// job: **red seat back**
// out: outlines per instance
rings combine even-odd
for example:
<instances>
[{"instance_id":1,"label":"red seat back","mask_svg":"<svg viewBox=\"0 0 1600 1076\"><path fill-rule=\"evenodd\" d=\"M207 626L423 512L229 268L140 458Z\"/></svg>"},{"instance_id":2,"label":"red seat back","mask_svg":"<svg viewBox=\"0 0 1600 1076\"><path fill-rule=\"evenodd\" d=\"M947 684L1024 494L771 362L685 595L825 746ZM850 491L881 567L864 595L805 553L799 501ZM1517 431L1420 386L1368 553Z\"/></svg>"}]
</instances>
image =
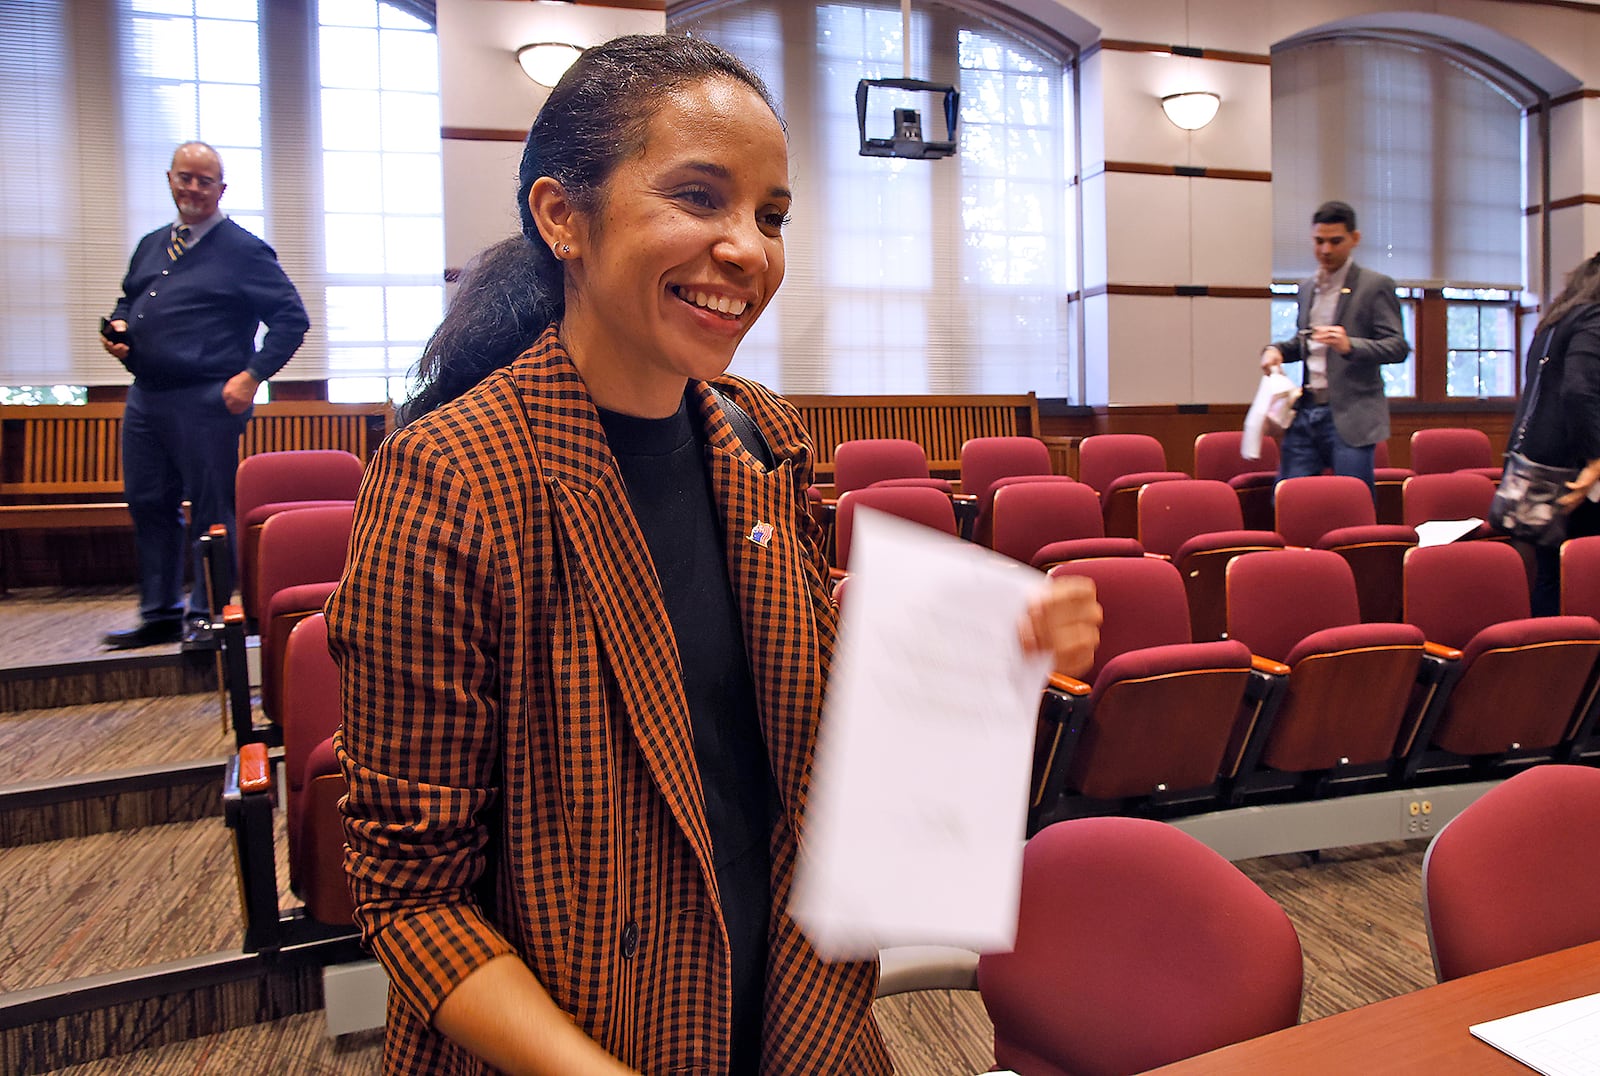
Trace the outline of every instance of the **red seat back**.
<instances>
[{"instance_id":1,"label":"red seat back","mask_svg":"<svg viewBox=\"0 0 1600 1076\"><path fill-rule=\"evenodd\" d=\"M263 614L276 592L290 586L339 580L343 572L353 527L354 503L289 510L273 515L263 524L258 544L257 597Z\"/></svg>"},{"instance_id":2,"label":"red seat back","mask_svg":"<svg viewBox=\"0 0 1600 1076\"><path fill-rule=\"evenodd\" d=\"M341 721L339 671L328 650L325 618L318 612L298 622L284 645L284 675L281 720L284 735L285 771L291 888L303 898L312 917L324 923L341 924L350 922L354 911L343 871L343 831L337 801L344 791L344 781L333 756L330 739Z\"/></svg>"},{"instance_id":3,"label":"red seat back","mask_svg":"<svg viewBox=\"0 0 1600 1076\"><path fill-rule=\"evenodd\" d=\"M1157 559L1134 557L1112 557L1067 562L1050 569L1050 576L1081 576L1094 581L1098 600L1105 612L1093 666L1082 678L1092 684L1109 661L1124 653L1142 648L1190 643L1187 601L1181 577L1174 565Z\"/></svg>"},{"instance_id":4,"label":"red seat back","mask_svg":"<svg viewBox=\"0 0 1600 1076\"><path fill-rule=\"evenodd\" d=\"M998 552L1024 562L1030 561L1034 553L1050 542L1105 537L1098 494L1087 485L1075 482L1020 482L1001 485L995 490L992 511L992 547Z\"/></svg>"},{"instance_id":5,"label":"red seat back","mask_svg":"<svg viewBox=\"0 0 1600 1076\"><path fill-rule=\"evenodd\" d=\"M929 470L925 451L918 442L902 439L859 439L842 442L836 447L834 459L834 483L836 496L852 490L864 488L878 481L894 478L929 478Z\"/></svg>"},{"instance_id":6,"label":"red seat back","mask_svg":"<svg viewBox=\"0 0 1600 1076\"><path fill-rule=\"evenodd\" d=\"M1229 637L1240 640L1255 654L1284 663L1295 646L1308 635L1329 628L1360 623L1355 581L1347 562L1335 552L1307 549L1287 549L1233 560L1227 569L1227 620Z\"/></svg>"},{"instance_id":7,"label":"red seat back","mask_svg":"<svg viewBox=\"0 0 1600 1076\"><path fill-rule=\"evenodd\" d=\"M1488 435L1480 429L1447 427L1417 430L1411 436L1411 467L1418 474L1442 473L1471 468L1494 468L1496 464Z\"/></svg>"},{"instance_id":8,"label":"red seat back","mask_svg":"<svg viewBox=\"0 0 1600 1076\"><path fill-rule=\"evenodd\" d=\"M1098 1074L1139 1072L1296 1024L1301 1000L1303 969L1299 940L1285 912L1232 864L1197 840L1164 823L1138 818L1109 817L1070 820L1043 829L1030 840L1025 851L1016 946L1011 953L983 955L978 964L979 990L994 1025L996 1066L1027 1073Z\"/></svg>"},{"instance_id":9,"label":"red seat back","mask_svg":"<svg viewBox=\"0 0 1600 1076\"><path fill-rule=\"evenodd\" d=\"M364 469L361 460L353 454L340 450L292 450L258 453L247 457L239 463L235 481L237 518L243 520L259 505L280 502L318 500L354 500L360 485Z\"/></svg>"},{"instance_id":10,"label":"red seat back","mask_svg":"<svg viewBox=\"0 0 1600 1076\"><path fill-rule=\"evenodd\" d=\"M1560 610L1563 615L1585 615L1600 619L1600 535L1568 539L1560 548Z\"/></svg>"},{"instance_id":11,"label":"red seat back","mask_svg":"<svg viewBox=\"0 0 1600 1076\"><path fill-rule=\"evenodd\" d=\"M997 436L968 439L962 446L960 457L962 493L978 497L981 512L992 496L991 485L997 479L1013 476L1052 475L1052 467L1048 449L1038 438L1023 436Z\"/></svg>"},{"instance_id":12,"label":"red seat back","mask_svg":"<svg viewBox=\"0 0 1600 1076\"><path fill-rule=\"evenodd\" d=\"M1422 629L1428 640L1463 650L1479 632L1490 625L1527 618L1531 614L1526 574L1520 557L1507 544L1495 542L1471 542L1416 548L1407 552L1404 563L1404 619Z\"/></svg>"},{"instance_id":13,"label":"red seat back","mask_svg":"<svg viewBox=\"0 0 1600 1076\"><path fill-rule=\"evenodd\" d=\"M1403 488L1403 524L1414 527L1429 520L1460 520L1472 518L1486 519L1496 490L1495 484L1482 475L1468 472L1422 473L1405 480Z\"/></svg>"},{"instance_id":14,"label":"red seat back","mask_svg":"<svg viewBox=\"0 0 1600 1076\"><path fill-rule=\"evenodd\" d=\"M1423 898L1436 975L1442 981L1600 939L1600 857L1593 854L1595 834L1600 831L1600 771L1584 766L1540 765L1516 775L1488 791L1443 828L1429 846L1423 865Z\"/></svg>"},{"instance_id":15,"label":"red seat back","mask_svg":"<svg viewBox=\"0 0 1600 1076\"><path fill-rule=\"evenodd\" d=\"M1143 434L1099 434L1084 438L1079 445L1079 480L1104 495L1115 479L1125 475L1144 472L1162 472L1167 470L1164 449L1156 438Z\"/></svg>"},{"instance_id":16,"label":"red seat back","mask_svg":"<svg viewBox=\"0 0 1600 1076\"><path fill-rule=\"evenodd\" d=\"M1327 532L1347 527L1376 525L1376 515L1372 492L1362 479L1347 476L1317 475L1286 479L1278 484L1276 495L1276 529L1290 545L1314 547Z\"/></svg>"},{"instance_id":17,"label":"red seat back","mask_svg":"<svg viewBox=\"0 0 1600 1076\"><path fill-rule=\"evenodd\" d=\"M855 511L862 507L885 512L954 536L957 532L952 502L949 496L933 488L918 486L880 486L850 490L839 497L835 527L835 537L838 563L848 569Z\"/></svg>"},{"instance_id":18,"label":"red seat back","mask_svg":"<svg viewBox=\"0 0 1600 1076\"><path fill-rule=\"evenodd\" d=\"M1275 438L1262 437L1259 459L1247 460L1240 453L1241 431L1215 431L1198 435L1195 441L1195 457L1194 472L1197 479L1219 480L1225 482L1239 475L1278 471L1279 449Z\"/></svg>"},{"instance_id":19,"label":"red seat back","mask_svg":"<svg viewBox=\"0 0 1600 1076\"><path fill-rule=\"evenodd\" d=\"M1141 488L1138 497L1138 539L1146 551L1172 557L1190 539L1201 534L1240 530L1244 527L1238 497L1225 481L1194 479L1153 483Z\"/></svg>"}]
</instances>

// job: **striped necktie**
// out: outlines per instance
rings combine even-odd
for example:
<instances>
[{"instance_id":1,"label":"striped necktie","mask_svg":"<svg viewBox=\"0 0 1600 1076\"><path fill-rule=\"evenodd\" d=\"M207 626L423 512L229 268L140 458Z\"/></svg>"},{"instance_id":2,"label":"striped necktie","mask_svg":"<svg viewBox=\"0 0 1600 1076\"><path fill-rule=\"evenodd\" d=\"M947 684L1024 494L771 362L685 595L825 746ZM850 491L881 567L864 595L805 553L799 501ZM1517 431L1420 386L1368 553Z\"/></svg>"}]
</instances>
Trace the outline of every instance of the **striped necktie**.
<instances>
[{"instance_id":1,"label":"striped necktie","mask_svg":"<svg viewBox=\"0 0 1600 1076\"><path fill-rule=\"evenodd\" d=\"M189 226L182 225L173 230L167 249L170 260L175 261L183 255L187 250L191 232Z\"/></svg>"}]
</instances>

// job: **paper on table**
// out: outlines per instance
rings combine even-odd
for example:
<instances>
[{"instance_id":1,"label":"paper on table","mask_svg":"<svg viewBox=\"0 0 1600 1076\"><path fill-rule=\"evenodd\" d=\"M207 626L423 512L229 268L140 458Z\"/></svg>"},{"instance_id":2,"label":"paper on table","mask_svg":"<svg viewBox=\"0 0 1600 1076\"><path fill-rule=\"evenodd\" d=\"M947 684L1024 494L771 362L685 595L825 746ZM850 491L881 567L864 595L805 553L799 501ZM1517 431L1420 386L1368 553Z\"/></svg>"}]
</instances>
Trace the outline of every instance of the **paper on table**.
<instances>
[{"instance_id":1,"label":"paper on table","mask_svg":"<svg viewBox=\"0 0 1600 1076\"><path fill-rule=\"evenodd\" d=\"M1451 543L1480 527L1484 520L1477 518L1462 520L1432 520L1419 523L1415 528L1418 535L1418 546L1424 547Z\"/></svg>"},{"instance_id":2,"label":"paper on table","mask_svg":"<svg viewBox=\"0 0 1600 1076\"><path fill-rule=\"evenodd\" d=\"M1017 632L1029 598L1049 584L1038 573L973 545L881 513L862 511L853 520L850 586L825 705L790 912L827 959L866 959L893 945L954 945L981 951L1006 951L1014 945L1032 744L1040 696L1049 672L1049 656L1023 654Z\"/></svg>"},{"instance_id":3,"label":"paper on table","mask_svg":"<svg viewBox=\"0 0 1600 1076\"><path fill-rule=\"evenodd\" d=\"M1470 1026L1469 1030L1473 1035L1546 1076L1600 1076L1600 997L1599 993Z\"/></svg>"}]
</instances>

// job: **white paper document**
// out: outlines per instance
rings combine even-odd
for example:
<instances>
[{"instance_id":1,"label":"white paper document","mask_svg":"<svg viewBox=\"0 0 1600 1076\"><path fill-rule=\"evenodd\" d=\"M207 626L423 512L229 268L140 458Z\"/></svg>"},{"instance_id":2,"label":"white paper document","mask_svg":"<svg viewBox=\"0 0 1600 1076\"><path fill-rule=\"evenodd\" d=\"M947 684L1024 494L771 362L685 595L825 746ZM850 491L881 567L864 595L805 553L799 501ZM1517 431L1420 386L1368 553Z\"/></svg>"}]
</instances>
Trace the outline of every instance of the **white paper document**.
<instances>
[{"instance_id":1,"label":"white paper document","mask_svg":"<svg viewBox=\"0 0 1600 1076\"><path fill-rule=\"evenodd\" d=\"M1292 407L1296 385L1279 369L1262 377L1255 397L1246 415L1240 446L1240 453L1243 458L1253 460L1260 458L1262 441L1269 421L1279 428L1287 428L1293 418Z\"/></svg>"},{"instance_id":2,"label":"white paper document","mask_svg":"<svg viewBox=\"0 0 1600 1076\"><path fill-rule=\"evenodd\" d=\"M1469 1030L1473 1035L1546 1076L1600 1076L1600 994L1595 994L1471 1026Z\"/></svg>"},{"instance_id":3,"label":"white paper document","mask_svg":"<svg viewBox=\"0 0 1600 1076\"><path fill-rule=\"evenodd\" d=\"M826 959L868 959L895 945L952 945L981 952L1010 950L1015 938L1032 748L1040 697L1051 667L1048 655L1024 655L1017 634L1029 599L1050 584L1040 573L974 545L881 513L865 511L855 514L848 590L823 716L790 913Z\"/></svg>"},{"instance_id":4,"label":"white paper document","mask_svg":"<svg viewBox=\"0 0 1600 1076\"><path fill-rule=\"evenodd\" d=\"M1477 518L1461 520L1432 520L1419 523L1415 528L1418 535L1418 543L1419 547L1449 544L1464 536L1477 530L1482 524L1484 520Z\"/></svg>"}]
</instances>

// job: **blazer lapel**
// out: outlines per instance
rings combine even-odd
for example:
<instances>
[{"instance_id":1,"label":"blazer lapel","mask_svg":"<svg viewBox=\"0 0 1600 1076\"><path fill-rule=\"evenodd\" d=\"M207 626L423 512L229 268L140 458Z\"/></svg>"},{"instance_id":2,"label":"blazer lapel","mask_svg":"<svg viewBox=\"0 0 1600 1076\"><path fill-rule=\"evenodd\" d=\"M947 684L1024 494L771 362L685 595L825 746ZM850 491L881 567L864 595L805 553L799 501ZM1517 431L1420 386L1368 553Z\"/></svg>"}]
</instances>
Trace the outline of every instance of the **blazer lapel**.
<instances>
[{"instance_id":1,"label":"blazer lapel","mask_svg":"<svg viewBox=\"0 0 1600 1076\"><path fill-rule=\"evenodd\" d=\"M536 374L546 384L525 400L546 413L530 415L557 528L557 547L569 551L572 573L588 600L588 612L645 763L694 851L710 890L716 887L711 848L675 642L644 539L627 498L624 483L607 446L598 415L574 367L557 343Z\"/></svg>"},{"instance_id":2,"label":"blazer lapel","mask_svg":"<svg viewBox=\"0 0 1600 1076\"><path fill-rule=\"evenodd\" d=\"M708 433L712 487L721 500L730 581L738 601L768 755L784 806L792 818L803 804L805 776L813 748L814 719L801 711L816 705L823 677L802 536L792 526L797 492L792 463L785 460L769 473L739 441L706 387L701 386L701 408Z\"/></svg>"},{"instance_id":3,"label":"blazer lapel","mask_svg":"<svg viewBox=\"0 0 1600 1076\"><path fill-rule=\"evenodd\" d=\"M1354 295L1358 287L1361 272L1358 265L1351 261L1349 266L1336 308L1333 320L1335 324L1346 325L1345 318Z\"/></svg>"}]
</instances>

